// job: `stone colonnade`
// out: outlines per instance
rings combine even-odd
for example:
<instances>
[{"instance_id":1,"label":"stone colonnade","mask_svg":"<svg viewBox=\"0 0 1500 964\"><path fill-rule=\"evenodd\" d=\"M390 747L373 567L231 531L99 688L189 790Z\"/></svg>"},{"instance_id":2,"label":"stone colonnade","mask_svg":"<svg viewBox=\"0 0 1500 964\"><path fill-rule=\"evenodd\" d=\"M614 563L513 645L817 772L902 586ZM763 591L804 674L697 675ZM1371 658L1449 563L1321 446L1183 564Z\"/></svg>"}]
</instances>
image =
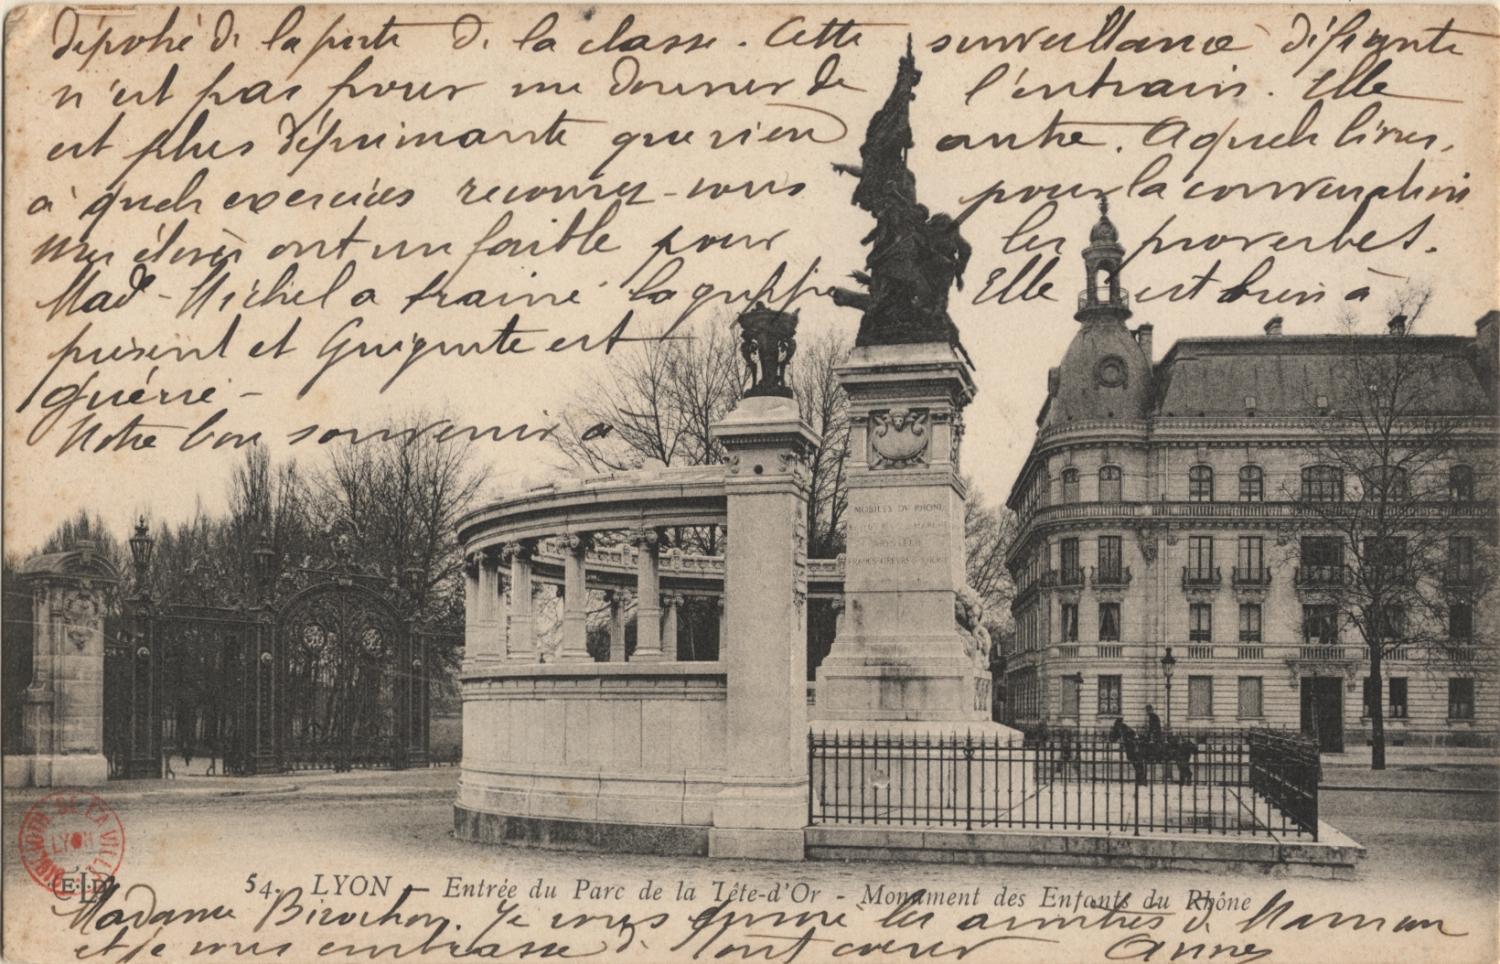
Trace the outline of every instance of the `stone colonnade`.
<instances>
[{"instance_id":1,"label":"stone colonnade","mask_svg":"<svg viewBox=\"0 0 1500 964\"><path fill-rule=\"evenodd\" d=\"M545 659L536 639L535 596L548 583L538 578L535 566L543 540L533 536L503 545L492 545L470 555L465 566L466 663L476 670L499 662L536 663ZM636 603L636 650L627 658L633 662L676 661L681 614L690 594L662 586L663 526L631 530L629 542L634 548L636 572L634 590L615 584L602 587L609 610L608 662L626 662L626 610L631 595ZM565 662L594 660L587 647L591 555L596 547L594 531L578 531L561 534L556 541L562 550L562 579L559 588L563 606L559 659ZM720 658L724 657L727 638L724 623L725 606L722 591L718 595Z\"/></svg>"},{"instance_id":2,"label":"stone colonnade","mask_svg":"<svg viewBox=\"0 0 1500 964\"><path fill-rule=\"evenodd\" d=\"M817 440L790 396L747 396L713 431L729 455L728 464L624 473L567 487L544 486L477 510L458 526L468 554L464 772L455 806L455 831L462 839L532 841L731 857L802 859L808 802L807 614L809 586L806 520L809 479L807 460ZM718 661L678 661L676 647L684 595L718 596L720 640ZM715 526L735 535L721 557L663 556L664 533L679 526ZM556 657L538 652L532 597L539 582L562 587L561 639ZM611 639L607 658L595 662L586 648L589 592L607 590ZM623 611L628 594L635 595L638 645L627 663ZM596 536L624 530L632 546ZM830 567L819 567L826 593Z\"/></svg>"}]
</instances>

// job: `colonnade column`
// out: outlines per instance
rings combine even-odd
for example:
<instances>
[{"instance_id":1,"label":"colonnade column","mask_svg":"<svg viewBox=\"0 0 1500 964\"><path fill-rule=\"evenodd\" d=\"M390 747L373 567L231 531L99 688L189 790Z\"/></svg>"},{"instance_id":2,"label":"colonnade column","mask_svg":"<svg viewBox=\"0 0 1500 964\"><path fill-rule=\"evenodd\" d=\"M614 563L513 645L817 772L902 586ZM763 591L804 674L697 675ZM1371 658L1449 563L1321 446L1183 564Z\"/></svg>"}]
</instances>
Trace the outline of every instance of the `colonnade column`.
<instances>
[{"instance_id":1,"label":"colonnade column","mask_svg":"<svg viewBox=\"0 0 1500 964\"><path fill-rule=\"evenodd\" d=\"M463 564L464 584L464 662L466 666L477 658L479 645L479 637L478 633L480 597L479 590L479 558L477 553L468 553L464 558Z\"/></svg>"},{"instance_id":2,"label":"colonnade column","mask_svg":"<svg viewBox=\"0 0 1500 964\"><path fill-rule=\"evenodd\" d=\"M682 595L677 593L665 593L660 596L663 618L661 630L661 647L663 658L669 661L676 661L678 654L678 618L683 599Z\"/></svg>"},{"instance_id":3,"label":"colonnade column","mask_svg":"<svg viewBox=\"0 0 1500 964\"><path fill-rule=\"evenodd\" d=\"M709 847L710 856L802 860L808 801L805 608L807 591L805 517L809 478L806 460L818 439L800 415L789 389L771 389L778 394L749 394L712 431L730 455L725 480L727 523L735 539L725 558L725 612L721 623L720 652L727 679L725 769L721 790L715 800Z\"/></svg>"},{"instance_id":4,"label":"colonnade column","mask_svg":"<svg viewBox=\"0 0 1500 964\"><path fill-rule=\"evenodd\" d=\"M586 566L586 556L592 544L592 534L587 532L570 534L562 541L565 549L564 566L564 613L562 623L562 646L560 656L563 660L583 661L591 658L587 648L587 628L588 596Z\"/></svg>"},{"instance_id":5,"label":"colonnade column","mask_svg":"<svg viewBox=\"0 0 1500 964\"><path fill-rule=\"evenodd\" d=\"M478 593L475 615L472 658L477 662L493 662L502 658L503 649L501 624L504 616L500 603L499 586L500 547L492 546L484 549L479 553L477 578L474 587Z\"/></svg>"},{"instance_id":6,"label":"colonnade column","mask_svg":"<svg viewBox=\"0 0 1500 964\"><path fill-rule=\"evenodd\" d=\"M530 662L536 660L535 630L532 606L532 559L536 544L534 539L524 539L508 548L511 566L511 585L508 633L509 659Z\"/></svg>"},{"instance_id":7,"label":"colonnade column","mask_svg":"<svg viewBox=\"0 0 1500 964\"><path fill-rule=\"evenodd\" d=\"M659 558L660 536L655 528L645 528L634 533L631 539L637 550L637 642L634 659L642 661L656 661L664 659L675 659L675 646L670 654L665 653L662 638L659 581Z\"/></svg>"},{"instance_id":8,"label":"colonnade column","mask_svg":"<svg viewBox=\"0 0 1500 964\"><path fill-rule=\"evenodd\" d=\"M716 601L718 658L721 662L727 658L729 647L729 626L726 618L727 608L728 580L726 571L726 579L723 591Z\"/></svg>"},{"instance_id":9,"label":"colonnade column","mask_svg":"<svg viewBox=\"0 0 1500 964\"><path fill-rule=\"evenodd\" d=\"M607 591L609 611L608 662L626 662L627 652L624 613L625 591L621 589L612 589Z\"/></svg>"}]
</instances>

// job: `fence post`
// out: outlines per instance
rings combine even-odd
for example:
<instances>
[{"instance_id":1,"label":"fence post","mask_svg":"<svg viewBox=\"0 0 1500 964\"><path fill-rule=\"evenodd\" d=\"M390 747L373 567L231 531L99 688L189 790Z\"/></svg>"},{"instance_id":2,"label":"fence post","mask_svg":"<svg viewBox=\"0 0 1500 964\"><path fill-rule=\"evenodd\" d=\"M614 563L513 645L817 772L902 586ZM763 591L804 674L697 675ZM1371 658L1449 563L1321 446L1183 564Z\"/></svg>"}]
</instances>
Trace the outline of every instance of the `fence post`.
<instances>
[{"instance_id":1,"label":"fence post","mask_svg":"<svg viewBox=\"0 0 1500 964\"><path fill-rule=\"evenodd\" d=\"M814 808L813 799L814 744L814 735L810 730L807 736L808 785L807 798L807 813L809 826L813 823Z\"/></svg>"},{"instance_id":2,"label":"fence post","mask_svg":"<svg viewBox=\"0 0 1500 964\"><path fill-rule=\"evenodd\" d=\"M964 751L965 761L965 822L966 830L972 830L972 771L973 749L971 732L966 731Z\"/></svg>"}]
</instances>

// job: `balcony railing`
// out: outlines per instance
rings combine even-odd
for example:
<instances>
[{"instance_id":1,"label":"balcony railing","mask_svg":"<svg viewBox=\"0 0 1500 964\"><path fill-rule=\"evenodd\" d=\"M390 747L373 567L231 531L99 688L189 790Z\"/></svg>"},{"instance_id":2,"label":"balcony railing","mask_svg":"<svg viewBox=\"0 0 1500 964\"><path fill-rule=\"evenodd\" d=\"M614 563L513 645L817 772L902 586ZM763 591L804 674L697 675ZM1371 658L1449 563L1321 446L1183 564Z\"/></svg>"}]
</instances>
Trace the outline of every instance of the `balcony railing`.
<instances>
[{"instance_id":1,"label":"balcony railing","mask_svg":"<svg viewBox=\"0 0 1500 964\"><path fill-rule=\"evenodd\" d=\"M1078 292L1077 304L1079 309L1095 307L1130 307L1130 295L1128 291L1122 289L1114 293L1107 287L1103 289L1084 289Z\"/></svg>"},{"instance_id":2,"label":"balcony railing","mask_svg":"<svg viewBox=\"0 0 1500 964\"><path fill-rule=\"evenodd\" d=\"M1042 581L1043 588L1060 588L1081 587L1084 582L1084 572L1082 568L1065 568L1056 570L1050 570L1043 574Z\"/></svg>"},{"instance_id":3,"label":"balcony railing","mask_svg":"<svg viewBox=\"0 0 1500 964\"><path fill-rule=\"evenodd\" d=\"M1300 655L1303 660L1341 660L1345 658L1345 647L1338 644L1319 644L1313 645L1305 644L1301 646Z\"/></svg>"},{"instance_id":4,"label":"balcony railing","mask_svg":"<svg viewBox=\"0 0 1500 964\"><path fill-rule=\"evenodd\" d=\"M1448 566L1444 571L1442 577L1443 589L1452 590L1470 591L1477 588L1481 581L1481 576L1478 570L1471 566Z\"/></svg>"},{"instance_id":5,"label":"balcony railing","mask_svg":"<svg viewBox=\"0 0 1500 964\"><path fill-rule=\"evenodd\" d=\"M1323 521L1327 514L1307 505L1293 501L1243 502L1102 502L1097 501L1039 505L1028 514L1023 513L1022 525L1043 525L1079 519L1204 518L1236 519L1246 522L1306 519ZM1497 514L1496 505L1484 502L1468 503L1434 502L1411 507L1408 516L1413 520L1475 520L1494 519Z\"/></svg>"},{"instance_id":6,"label":"balcony railing","mask_svg":"<svg viewBox=\"0 0 1500 964\"><path fill-rule=\"evenodd\" d=\"M1184 567L1182 571L1182 588L1218 588L1222 583L1221 570L1217 567L1206 568L1202 567Z\"/></svg>"},{"instance_id":7,"label":"balcony railing","mask_svg":"<svg viewBox=\"0 0 1500 964\"><path fill-rule=\"evenodd\" d=\"M1097 588L1104 587L1121 587L1128 586L1132 579L1132 573L1129 566L1122 567L1111 567L1097 568L1092 571L1092 585Z\"/></svg>"},{"instance_id":8,"label":"balcony railing","mask_svg":"<svg viewBox=\"0 0 1500 964\"><path fill-rule=\"evenodd\" d=\"M1122 658L1123 654L1123 645L1118 643L1100 643L1097 647L1097 658L1102 659L1113 659Z\"/></svg>"},{"instance_id":9,"label":"balcony railing","mask_svg":"<svg viewBox=\"0 0 1500 964\"><path fill-rule=\"evenodd\" d=\"M1313 566L1299 566L1294 569L1294 584L1300 588L1315 588L1338 587L1345 585L1348 580L1348 568L1343 565L1315 565Z\"/></svg>"},{"instance_id":10,"label":"balcony railing","mask_svg":"<svg viewBox=\"0 0 1500 964\"><path fill-rule=\"evenodd\" d=\"M1203 660L1212 659L1214 654L1214 649L1211 643L1191 643L1186 647L1187 659Z\"/></svg>"},{"instance_id":11,"label":"balcony railing","mask_svg":"<svg viewBox=\"0 0 1500 964\"><path fill-rule=\"evenodd\" d=\"M1233 584L1235 588L1248 587L1266 587L1271 583L1272 573L1270 567L1234 567L1232 577Z\"/></svg>"},{"instance_id":12,"label":"balcony railing","mask_svg":"<svg viewBox=\"0 0 1500 964\"><path fill-rule=\"evenodd\" d=\"M1237 658L1244 660L1258 660L1264 658L1264 649L1263 645L1242 643L1238 648L1237 653Z\"/></svg>"}]
</instances>

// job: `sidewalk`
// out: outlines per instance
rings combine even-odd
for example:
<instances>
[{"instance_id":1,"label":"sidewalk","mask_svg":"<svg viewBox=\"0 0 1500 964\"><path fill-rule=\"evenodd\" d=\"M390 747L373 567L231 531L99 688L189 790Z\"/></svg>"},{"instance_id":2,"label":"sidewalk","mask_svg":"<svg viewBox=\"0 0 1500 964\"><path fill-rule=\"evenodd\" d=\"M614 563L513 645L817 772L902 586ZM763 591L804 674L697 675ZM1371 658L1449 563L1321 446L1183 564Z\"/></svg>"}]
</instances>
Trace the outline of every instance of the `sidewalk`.
<instances>
[{"instance_id":1,"label":"sidewalk","mask_svg":"<svg viewBox=\"0 0 1500 964\"><path fill-rule=\"evenodd\" d=\"M1325 790L1383 790L1429 792L1454 792L1470 794L1500 794L1500 762L1492 748L1387 747L1386 769L1377 771L1370 768L1371 754L1369 747L1358 747L1341 754L1321 754L1323 771L1320 787Z\"/></svg>"},{"instance_id":2,"label":"sidewalk","mask_svg":"<svg viewBox=\"0 0 1500 964\"><path fill-rule=\"evenodd\" d=\"M342 773L313 771L245 777L219 776L181 776L173 780L141 779L112 781L86 790L103 796L112 805L175 798L228 798L257 796L294 795L299 799L364 798L388 797L395 799L453 798L460 770L456 767L434 767L408 770L360 770ZM8 806L27 805L52 793L57 788L6 788L3 799Z\"/></svg>"},{"instance_id":3,"label":"sidewalk","mask_svg":"<svg viewBox=\"0 0 1500 964\"><path fill-rule=\"evenodd\" d=\"M1455 767L1500 769L1500 752L1491 747L1472 748L1454 747L1416 747L1388 746L1386 750L1386 765L1391 769L1415 766L1444 768ZM1350 767L1368 770L1371 762L1371 748L1367 746L1349 746L1344 753L1322 753L1321 759L1325 769L1332 767Z\"/></svg>"}]
</instances>

